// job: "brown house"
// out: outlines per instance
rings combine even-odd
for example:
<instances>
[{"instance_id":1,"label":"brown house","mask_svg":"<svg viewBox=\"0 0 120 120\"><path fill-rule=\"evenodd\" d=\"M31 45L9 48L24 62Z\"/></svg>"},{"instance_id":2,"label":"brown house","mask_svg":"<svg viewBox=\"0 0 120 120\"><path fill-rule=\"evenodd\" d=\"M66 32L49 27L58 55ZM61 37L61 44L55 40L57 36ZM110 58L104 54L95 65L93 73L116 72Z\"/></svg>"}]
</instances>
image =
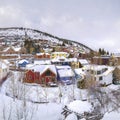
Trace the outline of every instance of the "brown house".
<instances>
[{"instance_id":1,"label":"brown house","mask_svg":"<svg viewBox=\"0 0 120 120\"><path fill-rule=\"evenodd\" d=\"M4 52L1 53L8 54L25 54L26 52L26 48L22 47L16 48L12 46L9 47L2 51Z\"/></svg>"},{"instance_id":2,"label":"brown house","mask_svg":"<svg viewBox=\"0 0 120 120\"><path fill-rule=\"evenodd\" d=\"M50 59L50 54L48 53L37 53L34 57L37 59Z\"/></svg>"},{"instance_id":3,"label":"brown house","mask_svg":"<svg viewBox=\"0 0 120 120\"><path fill-rule=\"evenodd\" d=\"M91 61L93 63L91 64L104 65L109 65L110 63L110 61L111 57L109 56L96 56L94 57L93 57Z\"/></svg>"}]
</instances>

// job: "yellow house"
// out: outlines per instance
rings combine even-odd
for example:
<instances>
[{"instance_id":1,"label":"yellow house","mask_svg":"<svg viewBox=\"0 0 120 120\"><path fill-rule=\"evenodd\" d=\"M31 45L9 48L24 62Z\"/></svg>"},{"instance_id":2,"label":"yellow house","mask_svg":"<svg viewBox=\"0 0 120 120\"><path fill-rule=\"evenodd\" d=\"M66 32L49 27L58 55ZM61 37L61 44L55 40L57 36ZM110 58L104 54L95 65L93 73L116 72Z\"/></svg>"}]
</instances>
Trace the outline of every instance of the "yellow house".
<instances>
[{"instance_id":1,"label":"yellow house","mask_svg":"<svg viewBox=\"0 0 120 120\"><path fill-rule=\"evenodd\" d=\"M69 53L65 52L54 52L52 53L51 54L51 58L53 59L58 57L62 57L62 56L66 58L69 56Z\"/></svg>"},{"instance_id":2,"label":"yellow house","mask_svg":"<svg viewBox=\"0 0 120 120\"><path fill-rule=\"evenodd\" d=\"M78 68L79 68L80 64L80 62L76 59L78 58L69 58L69 59L71 62L71 64L70 64L73 69Z\"/></svg>"},{"instance_id":3,"label":"yellow house","mask_svg":"<svg viewBox=\"0 0 120 120\"><path fill-rule=\"evenodd\" d=\"M80 66L78 61L75 62L74 60L72 63L71 61L71 66L73 69L78 68L80 67L78 66Z\"/></svg>"}]
</instances>

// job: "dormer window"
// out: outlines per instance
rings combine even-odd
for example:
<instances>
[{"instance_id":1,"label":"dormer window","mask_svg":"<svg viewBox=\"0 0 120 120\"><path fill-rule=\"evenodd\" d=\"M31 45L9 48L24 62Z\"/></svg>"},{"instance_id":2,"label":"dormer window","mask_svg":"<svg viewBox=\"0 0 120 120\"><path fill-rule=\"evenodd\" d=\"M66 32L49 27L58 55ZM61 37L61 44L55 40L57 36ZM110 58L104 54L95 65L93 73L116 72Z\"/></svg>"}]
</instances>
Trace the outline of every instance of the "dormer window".
<instances>
[{"instance_id":1,"label":"dormer window","mask_svg":"<svg viewBox=\"0 0 120 120\"><path fill-rule=\"evenodd\" d=\"M50 76L51 74L50 70L47 70L46 72L46 76Z\"/></svg>"}]
</instances>

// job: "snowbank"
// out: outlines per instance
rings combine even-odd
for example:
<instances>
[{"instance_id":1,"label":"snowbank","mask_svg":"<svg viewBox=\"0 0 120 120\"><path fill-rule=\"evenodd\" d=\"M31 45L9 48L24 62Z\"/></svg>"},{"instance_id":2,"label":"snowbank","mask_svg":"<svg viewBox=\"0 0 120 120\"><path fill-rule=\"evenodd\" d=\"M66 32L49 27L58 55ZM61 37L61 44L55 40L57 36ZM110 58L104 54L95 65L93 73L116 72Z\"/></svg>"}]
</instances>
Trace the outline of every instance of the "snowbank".
<instances>
[{"instance_id":1,"label":"snowbank","mask_svg":"<svg viewBox=\"0 0 120 120\"><path fill-rule=\"evenodd\" d=\"M92 109L92 105L86 101L82 101L78 100L72 102L67 106L68 108L69 109L73 111L81 114L85 112L90 112Z\"/></svg>"}]
</instances>

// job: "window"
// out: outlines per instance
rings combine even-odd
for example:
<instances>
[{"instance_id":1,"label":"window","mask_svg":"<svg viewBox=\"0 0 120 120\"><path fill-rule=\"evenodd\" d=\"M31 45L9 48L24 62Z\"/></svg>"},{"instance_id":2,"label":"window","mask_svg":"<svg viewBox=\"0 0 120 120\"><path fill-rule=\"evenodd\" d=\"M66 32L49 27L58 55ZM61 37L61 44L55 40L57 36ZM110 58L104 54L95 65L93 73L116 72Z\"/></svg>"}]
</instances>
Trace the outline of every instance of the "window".
<instances>
[{"instance_id":1,"label":"window","mask_svg":"<svg viewBox=\"0 0 120 120\"><path fill-rule=\"evenodd\" d=\"M101 74L101 71L97 71L97 75Z\"/></svg>"},{"instance_id":2,"label":"window","mask_svg":"<svg viewBox=\"0 0 120 120\"><path fill-rule=\"evenodd\" d=\"M51 74L50 70L47 70L46 72L46 76L50 76Z\"/></svg>"},{"instance_id":3,"label":"window","mask_svg":"<svg viewBox=\"0 0 120 120\"><path fill-rule=\"evenodd\" d=\"M101 76L100 75L99 80L103 80L103 77Z\"/></svg>"}]
</instances>

